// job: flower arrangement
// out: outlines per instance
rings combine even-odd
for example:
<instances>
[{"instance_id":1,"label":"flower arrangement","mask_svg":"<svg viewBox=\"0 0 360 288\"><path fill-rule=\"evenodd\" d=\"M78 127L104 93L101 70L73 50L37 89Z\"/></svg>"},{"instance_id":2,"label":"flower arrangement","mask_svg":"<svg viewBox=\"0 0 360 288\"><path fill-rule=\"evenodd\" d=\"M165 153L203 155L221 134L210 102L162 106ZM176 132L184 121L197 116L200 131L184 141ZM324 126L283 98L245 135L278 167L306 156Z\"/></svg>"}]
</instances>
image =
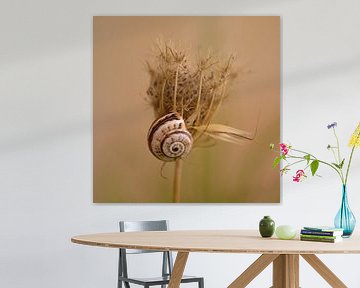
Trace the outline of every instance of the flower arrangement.
<instances>
[{"instance_id":1,"label":"flower arrangement","mask_svg":"<svg viewBox=\"0 0 360 288\"><path fill-rule=\"evenodd\" d=\"M288 173L294 165L303 165L303 169L298 169L293 177L293 182L299 182L307 178L308 173L315 176L320 165L328 166L336 172L340 178L343 185L346 186L348 180L349 172L355 148L360 146L360 122L350 138L349 145L351 148L350 156L348 161L342 157L339 145L339 139L336 132L337 123L335 122L327 125L328 130L332 130L336 141L335 145L328 145L327 149L333 153L334 162L330 162L322 160L310 153L293 148L291 145L283 143L279 143L279 149L280 155L275 158L273 163L273 167L276 167L283 159L286 163L280 170L281 175ZM276 150L274 144L270 144L270 149ZM344 170L346 165L346 173Z\"/></svg>"},{"instance_id":2,"label":"flower arrangement","mask_svg":"<svg viewBox=\"0 0 360 288\"><path fill-rule=\"evenodd\" d=\"M275 158L272 166L275 167L283 160L287 163L280 169L281 176L291 170L292 166L297 165L303 165L302 169L298 169L293 177L293 182L299 182L307 178L307 173L315 176L320 165L324 165L334 170L338 175L342 183L342 199L340 208L336 215L334 222L334 227L343 229L343 233L342 237L350 237L354 230L356 223L356 219L349 206L347 196L347 182L354 152L356 147L360 147L360 122L350 138L349 145L351 149L350 155L348 159L342 157L339 145L339 139L336 132L337 123L335 122L327 125L328 130L332 130L336 141L335 145L328 145L327 149L333 153L334 162L328 162L320 159L308 152L296 149L289 144L281 143L279 145L279 149L280 155ZM274 144L270 144L270 148L274 150ZM310 173L306 172L310 169Z\"/></svg>"}]
</instances>

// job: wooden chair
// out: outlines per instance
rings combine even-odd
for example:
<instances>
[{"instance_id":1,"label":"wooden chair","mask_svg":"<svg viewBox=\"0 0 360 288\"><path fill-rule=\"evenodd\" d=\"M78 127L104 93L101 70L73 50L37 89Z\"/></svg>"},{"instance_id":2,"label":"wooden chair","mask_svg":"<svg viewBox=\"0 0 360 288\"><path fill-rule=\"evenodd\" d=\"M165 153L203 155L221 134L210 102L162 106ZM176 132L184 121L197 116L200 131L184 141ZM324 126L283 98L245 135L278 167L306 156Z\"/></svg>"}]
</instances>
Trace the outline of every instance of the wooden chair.
<instances>
[{"instance_id":1,"label":"wooden chair","mask_svg":"<svg viewBox=\"0 0 360 288\"><path fill-rule=\"evenodd\" d=\"M118 288L122 288L122 284L124 283L125 288L131 288L130 283L139 285L148 288L151 286L161 286L161 288L165 288L169 282L173 266L173 261L171 252L167 251L166 252L145 250L125 249L119 249L118 282ZM129 277L127 269L127 254L139 254L141 253L163 253L162 268L162 273L160 277L145 278ZM149 231L168 231L168 220L160 220L158 221L120 221L120 232ZM191 283L193 282L198 283L198 288L204 288L204 281L203 277L185 276L182 277L181 283Z\"/></svg>"}]
</instances>

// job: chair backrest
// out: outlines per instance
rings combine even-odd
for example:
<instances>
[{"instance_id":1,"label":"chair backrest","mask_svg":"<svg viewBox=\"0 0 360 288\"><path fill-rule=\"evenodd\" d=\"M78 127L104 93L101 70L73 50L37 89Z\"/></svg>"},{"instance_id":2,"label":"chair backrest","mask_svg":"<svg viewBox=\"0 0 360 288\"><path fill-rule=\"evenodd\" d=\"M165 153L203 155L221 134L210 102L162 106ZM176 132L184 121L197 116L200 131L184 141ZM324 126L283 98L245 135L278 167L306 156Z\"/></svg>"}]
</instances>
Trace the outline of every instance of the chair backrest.
<instances>
[{"instance_id":1,"label":"chair backrest","mask_svg":"<svg viewBox=\"0 0 360 288\"><path fill-rule=\"evenodd\" d=\"M155 221L121 221L119 222L120 228L120 232L128 232L147 231L167 231L169 228L168 221L166 220L157 220ZM144 250L130 249L126 249L126 254L131 254L150 253L154 253L159 252L161 251Z\"/></svg>"},{"instance_id":2,"label":"chair backrest","mask_svg":"<svg viewBox=\"0 0 360 288\"><path fill-rule=\"evenodd\" d=\"M169 226L167 220L158 220L154 221L121 221L119 222L120 226L120 231L123 232L147 231L167 231Z\"/></svg>"},{"instance_id":3,"label":"chair backrest","mask_svg":"<svg viewBox=\"0 0 360 288\"><path fill-rule=\"evenodd\" d=\"M123 276L128 277L127 268L127 259L126 255L129 254L152 253L159 253L159 252L163 253L162 276L171 275L172 271L173 263L172 254L168 251L164 252L160 251L140 250L132 249L119 249L119 275ZM167 220L158 220L156 221L119 221L120 228L120 232L126 232L149 231L166 231L170 228Z\"/></svg>"}]
</instances>

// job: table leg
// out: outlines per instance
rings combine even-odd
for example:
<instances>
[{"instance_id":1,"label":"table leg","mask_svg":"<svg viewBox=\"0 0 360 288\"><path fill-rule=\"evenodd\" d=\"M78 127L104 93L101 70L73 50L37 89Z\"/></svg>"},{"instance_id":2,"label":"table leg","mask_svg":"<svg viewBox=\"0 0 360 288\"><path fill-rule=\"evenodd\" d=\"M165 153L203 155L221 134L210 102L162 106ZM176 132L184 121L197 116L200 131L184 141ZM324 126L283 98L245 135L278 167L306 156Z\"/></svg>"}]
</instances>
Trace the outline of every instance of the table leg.
<instances>
[{"instance_id":1,"label":"table leg","mask_svg":"<svg viewBox=\"0 0 360 288\"><path fill-rule=\"evenodd\" d=\"M278 258L274 260L273 265L273 288L299 288L299 255L287 254L281 254Z\"/></svg>"},{"instance_id":2,"label":"table leg","mask_svg":"<svg viewBox=\"0 0 360 288\"><path fill-rule=\"evenodd\" d=\"M189 252L178 252L176 258L173 269L168 287L169 288L179 288L187 260L188 258Z\"/></svg>"},{"instance_id":3,"label":"table leg","mask_svg":"<svg viewBox=\"0 0 360 288\"><path fill-rule=\"evenodd\" d=\"M273 286L270 288L299 288L299 255L295 254L283 254L279 255L275 254L263 254L252 264L234 281L227 288L244 288L273 261ZM314 254L300 254L325 280L332 288L347 288L347 286Z\"/></svg>"},{"instance_id":4,"label":"table leg","mask_svg":"<svg viewBox=\"0 0 360 288\"><path fill-rule=\"evenodd\" d=\"M263 254L242 273L239 277L228 286L228 288L244 288L271 263L280 255L277 254Z\"/></svg>"},{"instance_id":5,"label":"table leg","mask_svg":"<svg viewBox=\"0 0 360 288\"><path fill-rule=\"evenodd\" d=\"M331 287L340 288L346 288L347 286L329 269L316 255L312 254L302 254L301 256L316 270Z\"/></svg>"}]
</instances>

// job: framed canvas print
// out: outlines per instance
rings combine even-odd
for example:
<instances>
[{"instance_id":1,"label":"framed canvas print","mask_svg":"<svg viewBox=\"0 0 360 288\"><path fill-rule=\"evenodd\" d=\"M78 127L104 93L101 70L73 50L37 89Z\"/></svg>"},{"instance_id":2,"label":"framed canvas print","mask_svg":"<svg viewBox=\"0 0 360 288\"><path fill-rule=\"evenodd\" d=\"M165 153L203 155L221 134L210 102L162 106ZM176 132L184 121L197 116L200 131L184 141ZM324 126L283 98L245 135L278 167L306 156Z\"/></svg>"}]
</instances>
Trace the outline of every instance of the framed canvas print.
<instances>
[{"instance_id":1,"label":"framed canvas print","mask_svg":"<svg viewBox=\"0 0 360 288\"><path fill-rule=\"evenodd\" d=\"M229 17L209 16L184 17L144 16L95 16L93 24L93 202L98 203L278 203L280 199L280 181L278 171L272 168L273 154L269 152L269 143L280 143L280 16L233 16Z\"/></svg>"}]
</instances>

